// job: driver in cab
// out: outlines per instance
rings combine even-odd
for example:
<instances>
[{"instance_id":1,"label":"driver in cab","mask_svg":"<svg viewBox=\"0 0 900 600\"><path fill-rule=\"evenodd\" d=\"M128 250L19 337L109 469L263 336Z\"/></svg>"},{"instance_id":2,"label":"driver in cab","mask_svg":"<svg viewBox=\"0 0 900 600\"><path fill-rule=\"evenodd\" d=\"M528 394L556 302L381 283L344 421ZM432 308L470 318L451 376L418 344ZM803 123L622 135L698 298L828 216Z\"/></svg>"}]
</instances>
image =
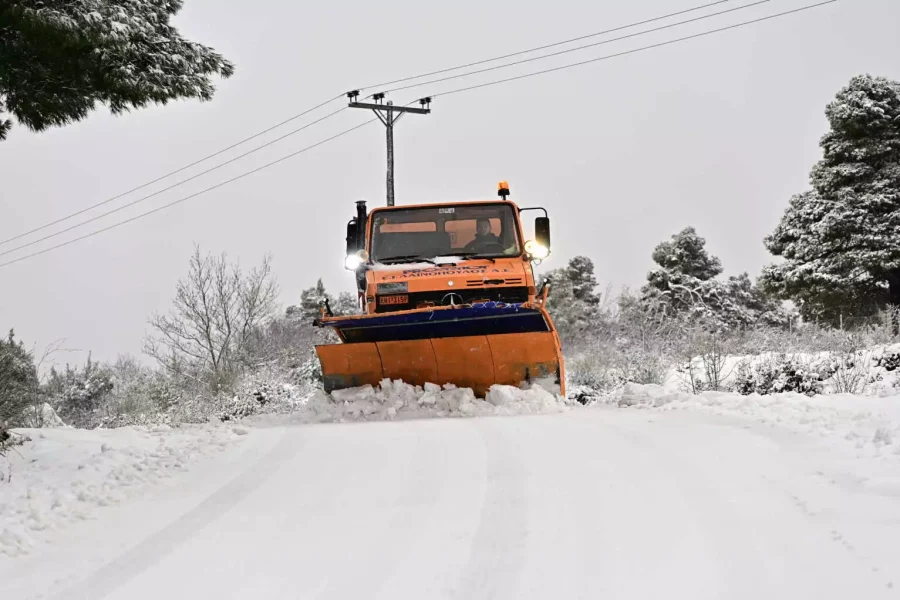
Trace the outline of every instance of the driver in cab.
<instances>
[{"instance_id":1,"label":"driver in cab","mask_svg":"<svg viewBox=\"0 0 900 600\"><path fill-rule=\"evenodd\" d=\"M475 238L464 247L464 251L469 252L477 252L486 250L491 245L501 245L500 238L491 231L491 225L489 220L485 218L479 218L476 222L476 233Z\"/></svg>"}]
</instances>

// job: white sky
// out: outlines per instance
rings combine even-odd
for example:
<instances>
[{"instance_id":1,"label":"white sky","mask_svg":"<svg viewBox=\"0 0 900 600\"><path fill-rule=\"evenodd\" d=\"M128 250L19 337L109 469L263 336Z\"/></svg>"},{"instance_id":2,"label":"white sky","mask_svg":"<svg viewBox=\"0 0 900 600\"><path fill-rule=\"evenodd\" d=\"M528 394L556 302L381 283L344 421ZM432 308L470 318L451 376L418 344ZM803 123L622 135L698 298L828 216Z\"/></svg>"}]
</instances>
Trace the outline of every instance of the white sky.
<instances>
[{"instance_id":1,"label":"white sky","mask_svg":"<svg viewBox=\"0 0 900 600\"><path fill-rule=\"evenodd\" d=\"M818 140L827 128L823 108L854 74L866 73L900 79L900 4L895 0L842 0L838 4L697 40L465 94L435 99L431 116L404 116L396 131L397 203L495 198L496 181L509 179L514 199L522 205L543 205L550 211L554 254L541 268L556 268L578 253L592 257L602 286L639 286L651 264L652 247L687 225L694 225L730 275L747 270L754 278L769 258L761 239L775 227L791 195L806 188L809 169L820 155ZM112 118L102 109L80 123L36 135L18 126L0 146L0 240L10 237L141 184L349 89L582 35L693 6L699 0L581 1L534 2L487 0L434 3L405 1L316 3L189 0L176 22L187 37L211 45L237 64L236 75L220 84L212 103L180 102ZM177 279L185 274L193 243L207 251L226 252L249 267L271 252L284 306L299 301L300 291L321 276L330 291L353 290L352 276L341 268L345 228L358 198L381 205L384 195L384 134L381 125L371 125L336 141L181 205L57 251L0 269L0 325L40 350L61 337L71 349L92 350L96 359L112 360L120 353L139 354L149 313L167 308ZM608 54L800 6L804 0L773 0L766 5L660 33L468 79L395 94L396 103L464 85ZM370 117L360 111L349 111L225 168L99 222L104 225L171 201L315 142ZM59 357L80 362L83 353Z\"/></svg>"}]
</instances>

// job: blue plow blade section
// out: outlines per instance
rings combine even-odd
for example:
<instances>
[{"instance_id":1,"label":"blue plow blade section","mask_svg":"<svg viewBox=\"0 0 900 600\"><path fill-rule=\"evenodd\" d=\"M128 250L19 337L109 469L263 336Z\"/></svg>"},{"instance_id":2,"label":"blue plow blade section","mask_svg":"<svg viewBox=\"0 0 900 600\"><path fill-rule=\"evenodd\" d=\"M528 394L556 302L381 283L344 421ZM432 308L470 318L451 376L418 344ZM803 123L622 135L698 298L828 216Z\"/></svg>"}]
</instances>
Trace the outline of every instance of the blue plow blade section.
<instances>
[{"instance_id":1,"label":"blue plow blade section","mask_svg":"<svg viewBox=\"0 0 900 600\"><path fill-rule=\"evenodd\" d=\"M339 330L347 343L395 341L485 335L492 335L551 331L550 326L539 309L525 307L520 303L509 304L489 302L462 306L444 310L423 310L418 312L377 314L369 316L332 320L321 324Z\"/></svg>"}]
</instances>

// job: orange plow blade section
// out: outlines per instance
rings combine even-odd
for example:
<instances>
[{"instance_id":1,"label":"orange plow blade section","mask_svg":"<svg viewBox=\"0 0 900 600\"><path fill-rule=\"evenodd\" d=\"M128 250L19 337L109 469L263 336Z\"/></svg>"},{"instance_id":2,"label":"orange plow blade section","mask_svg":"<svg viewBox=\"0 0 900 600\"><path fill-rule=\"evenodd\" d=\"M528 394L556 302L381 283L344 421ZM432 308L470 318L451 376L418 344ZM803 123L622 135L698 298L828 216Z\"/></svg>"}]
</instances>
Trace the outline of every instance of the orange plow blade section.
<instances>
[{"instance_id":1,"label":"orange plow blade section","mask_svg":"<svg viewBox=\"0 0 900 600\"><path fill-rule=\"evenodd\" d=\"M468 337L440 338L431 340L437 360L439 379L436 383L440 385L451 383L459 387L471 387L477 396L483 397L494 382L493 369L493 357L487 336L466 336Z\"/></svg>"},{"instance_id":2,"label":"orange plow blade section","mask_svg":"<svg viewBox=\"0 0 900 600\"><path fill-rule=\"evenodd\" d=\"M436 382L438 370L430 339L419 340L376 342L381 359L384 377L394 380L400 379L408 383L422 385L426 382Z\"/></svg>"},{"instance_id":3,"label":"orange plow blade section","mask_svg":"<svg viewBox=\"0 0 900 600\"><path fill-rule=\"evenodd\" d=\"M458 387L472 388L476 395L483 398L492 384L519 385L526 382L545 378L559 385L559 392L564 394L564 368L556 332L517 333L374 342L336 344L315 347L322 367L325 392L368 384L377 386L383 378L398 379L410 384L422 386L426 383L441 385L449 383Z\"/></svg>"},{"instance_id":4,"label":"orange plow blade section","mask_svg":"<svg viewBox=\"0 0 900 600\"><path fill-rule=\"evenodd\" d=\"M315 346L322 370L326 391L362 386L368 384L376 386L384 379L381 360L375 343L353 343Z\"/></svg>"}]
</instances>

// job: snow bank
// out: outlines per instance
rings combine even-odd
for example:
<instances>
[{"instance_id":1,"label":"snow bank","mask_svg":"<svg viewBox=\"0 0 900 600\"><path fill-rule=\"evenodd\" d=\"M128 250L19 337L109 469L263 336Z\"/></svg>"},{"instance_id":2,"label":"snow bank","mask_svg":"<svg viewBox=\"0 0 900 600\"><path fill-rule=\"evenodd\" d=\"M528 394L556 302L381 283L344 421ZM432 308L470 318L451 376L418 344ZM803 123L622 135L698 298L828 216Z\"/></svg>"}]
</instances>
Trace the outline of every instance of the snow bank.
<instances>
[{"instance_id":1,"label":"snow bank","mask_svg":"<svg viewBox=\"0 0 900 600\"><path fill-rule=\"evenodd\" d=\"M798 432L828 438L841 437L864 454L900 460L900 395L877 397L854 395L807 396L795 393L764 395L743 395L721 392L706 392L696 395L672 391L662 386L652 385L627 384L608 399L619 406L661 410L695 410L726 416L746 418L760 423L779 426Z\"/></svg>"},{"instance_id":2,"label":"snow bank","mask_svg":"<svg viewBox=\"0 0 900 600\"><path fill-rule=\"evenodd\" d=\"M377 389L370 385L333 391L330 395L318 389L289 417L292 422L309 423L395 420L417 418L442 417L463 417L541 414L558 413L569 409L574 403L546 390L548 386L536 383L530 387L521 388L505 385L492 385L484 400L477 398L471 388L458 388L450 384L442 386L426 383L424 387L414 386L398 380L384 379ZM249 420L253 422L265 422L280 418L272 415L260 415Z\"/></svg>"},{"instance_id":3,"label":"snow bank","mask_svg":"<svg viewBox=\"0 0 900 600\"><path fill-rule=\"evenodd\" d=\"M186 470L188 464L204 456L218 453L240 438L241 432L217 425L174 428L166 426L87 430L68 428L46 429L14 429L15 433L26 438L25 443L10 451L0 464L0 555L17 556L27 553L46 536L75 522L92 518L99 507L115 504L139 493L148 485L172 476L176 472Z\"/></svg>"}]
</instances>

